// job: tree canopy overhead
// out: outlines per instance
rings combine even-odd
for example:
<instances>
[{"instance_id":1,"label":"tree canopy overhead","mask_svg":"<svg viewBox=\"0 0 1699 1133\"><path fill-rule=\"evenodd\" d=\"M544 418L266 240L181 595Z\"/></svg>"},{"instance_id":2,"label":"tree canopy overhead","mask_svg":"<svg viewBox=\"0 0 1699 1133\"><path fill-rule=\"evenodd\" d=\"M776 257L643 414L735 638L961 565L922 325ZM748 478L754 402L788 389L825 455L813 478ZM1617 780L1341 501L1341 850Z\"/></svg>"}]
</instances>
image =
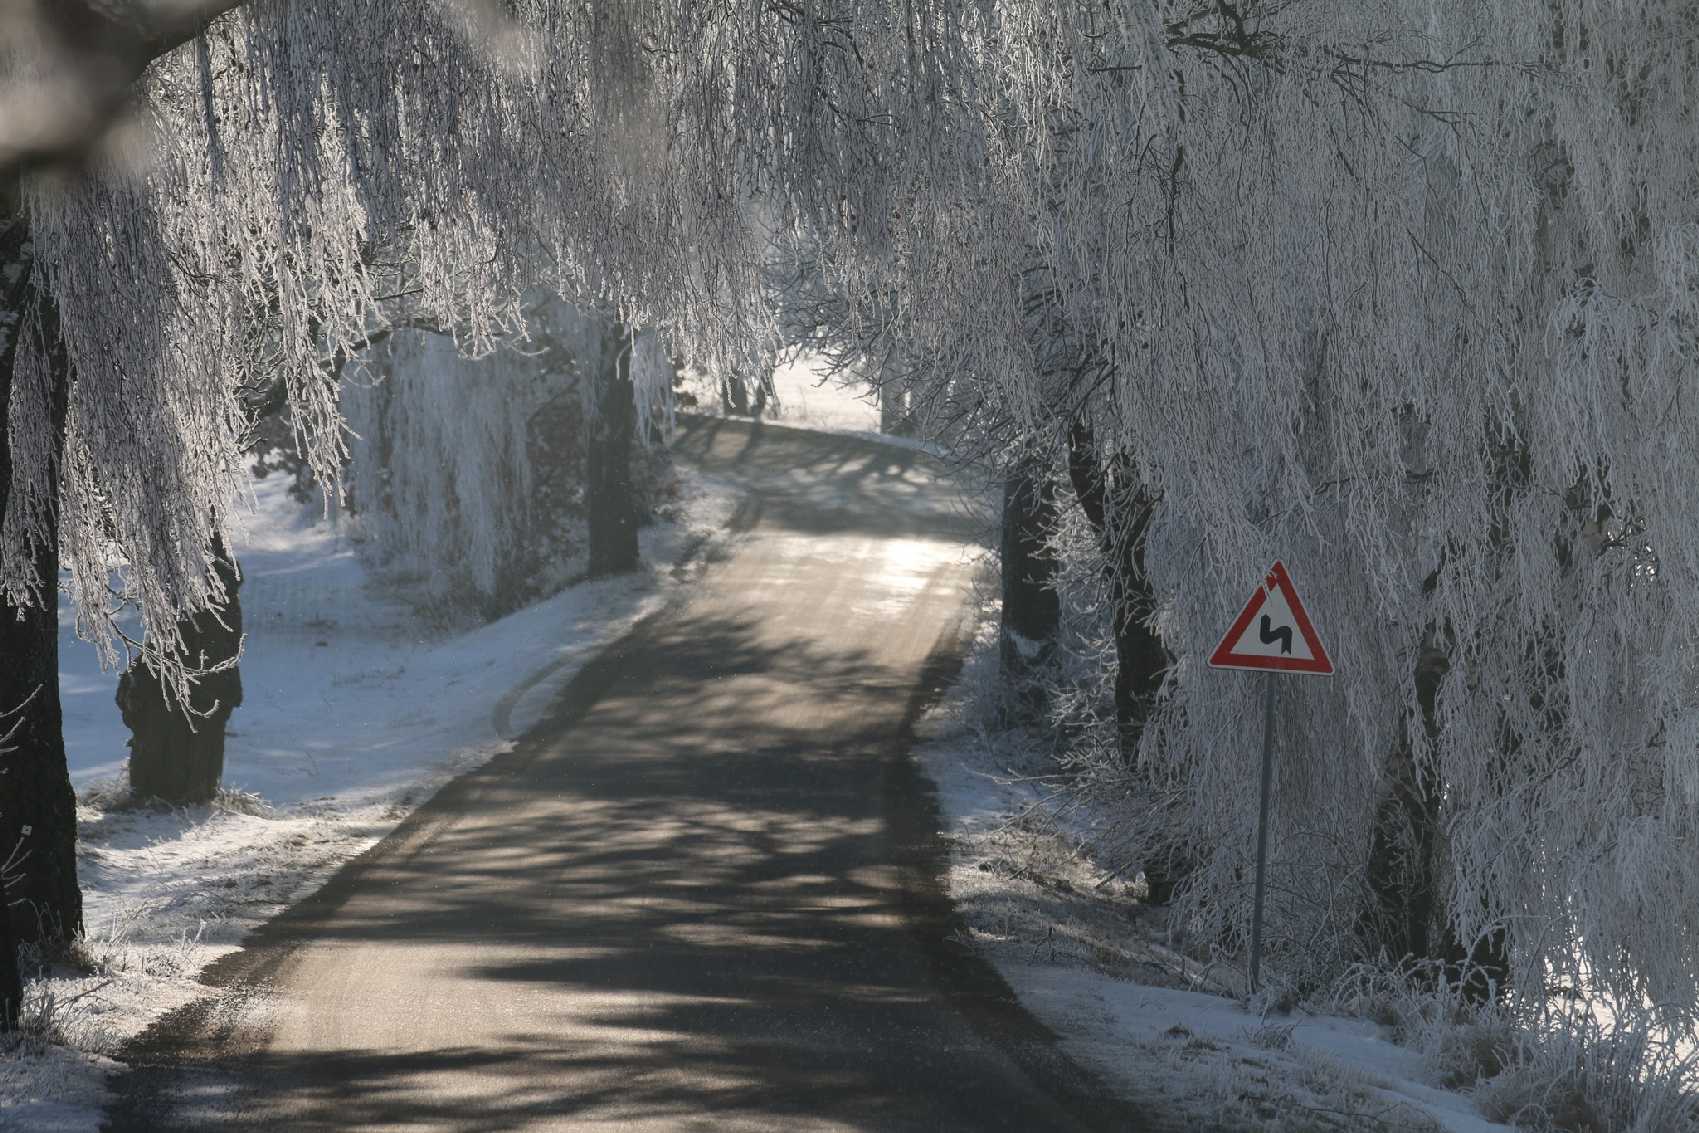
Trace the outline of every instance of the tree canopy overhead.
<instances>
[{"instance_id":1,"label":"tree canopy overhead","mask_svg":"<svg viewBox=\"0 0 1699 1133\"><path fill-rule=\"evenodd\" d=\"M742 221L738 168L711 80L657 65L653 60L695 58L711 43L680 17L647 36L634 11L607 5L532 4L489 27L462 4L405 1L356 5L254 4L234 10L185 47L154 60L135 89L131 113L89 155L86 169L31 178L27 200L33 262L59 312L73 382L63 470L65 546L79 608L97 639L110 640L109 567L124 565L124 599L138 602L147 630L169 647L173 613L214 599L207 547L240 495L245 401L281 382L309 455L324 481L333 484L344 447L333 373L378 330L401 319L454 328L469 352L517 328L521 294L532 284L607 304L635 323L667 322L679 342L707 360L732 337L724 328L753 287L760 249ZM49 345L43 335L21 334L12 444L17 471L0 574L14 600L36 591L29 549L57 479L34 407L46 396Z\"/></svg>"}]
</instances>

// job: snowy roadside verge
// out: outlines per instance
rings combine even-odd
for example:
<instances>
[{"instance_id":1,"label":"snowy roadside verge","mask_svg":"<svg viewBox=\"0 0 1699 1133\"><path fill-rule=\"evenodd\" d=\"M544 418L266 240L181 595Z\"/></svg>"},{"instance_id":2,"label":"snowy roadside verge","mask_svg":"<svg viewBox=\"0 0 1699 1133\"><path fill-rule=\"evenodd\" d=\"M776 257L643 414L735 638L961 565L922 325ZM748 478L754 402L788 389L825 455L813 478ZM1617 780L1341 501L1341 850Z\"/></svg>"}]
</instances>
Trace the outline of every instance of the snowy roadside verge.
<instances>
[{"instance_id":1,"label":"snowy roadside verge","mask_svg":"<svg viewBox=\"0 0 1699 1133\"><path fill-rule=\"evenodd\" d=\"M459 632L433 627L367 577L346 534L288 498L283 476L255 482L257 511L236 550L244 572L244 702L231 719L223 794L212 806L161 810L114 808L128 739L113 701L117 674L100 672L91 647L75 640L69 610L61 613L61 681L68 753L79 798L79 854L88 935L76 953L81 971L61 963L29 985L25 1007L53 1042L31 1041L0 1057L0 1129L67 1132L98 1128L112 1054L161 1015L206 993L197 973L237 947L250 931L323 883L339 865L371 847L446 781L509 749L585 662L696 577L717 549L738 501L735 488L680 467L679 492L666 520L641 532L643 567L633 575L575 586L496 622Z\"/></svg>"},{"instance_id":2,"label":"snowy roadside verge","mask_svg":"<svg viewBox=\"0 0 1699 1133\"><path fill-rule=\"evenodd\" d=\"M934 784L950 857L946 885L975 948L997 967L1026 1008L1057 1034L1069 1055L1151 1113L1159 1128L1245 1130L1260 1133L1512 1133L1511 1127L1486 1121L1468 1096L1439 1087L1416 1051L1397 1045L1372 1021L1306 1013L1261 1017L1236 998L1243 977L1198 962L1165 945L1164 911L1141 904L1133 879L1106 874L1091 858L1088 845L1107 820L1055 790L1052 768L1030 742L981 733L972 724L975 702L995 677L997 608L994 599L982 601L978 626L962 677L919 726L916 759Z\"/></svg>"}]
</instances>

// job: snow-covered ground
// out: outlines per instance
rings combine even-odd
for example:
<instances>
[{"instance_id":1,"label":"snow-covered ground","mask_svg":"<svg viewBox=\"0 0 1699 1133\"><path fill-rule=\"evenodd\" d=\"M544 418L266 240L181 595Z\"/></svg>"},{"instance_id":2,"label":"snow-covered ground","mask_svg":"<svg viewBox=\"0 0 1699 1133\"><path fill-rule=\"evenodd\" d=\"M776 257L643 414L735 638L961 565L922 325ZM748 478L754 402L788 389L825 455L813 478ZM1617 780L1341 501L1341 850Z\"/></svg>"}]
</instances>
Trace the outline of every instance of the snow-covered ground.
<instances>
[{"instance_id":1,"label":"snow-covered ground","mask_svg":"<svg viewBox=\"0 0 1699 1133\"><path fill-rule=\"evenodd\" d=\"M876 392L872 387L856 380L831 377L817 360L804 357L787 362L775 369L774 380L778 404L774 419L788 425L825 431L862 434L877 433L879 417Z\"/></svg>"},{"instance_id":2,"label":"snow-covered ground","mask_svg":"<svg viewBox=\"0 0 1699 1133\"><path fill-rule=\"evenodd\" d=\"M61 677L68 754L79 799L80 867L85 896L88 970L35 981L25 1007L53 1016L49 1031L71 1047L33 1042L0 1057L0 1129L71 1131L97 1127L108 1055L162 1014L200 995L197 972L238 945L247 932L323 881L335 867L371 846L444 781L508 748L590 655L658 606L696 572L675 564L721 534L737 502L731 488L682 472L672 519L642 532L644 569L631 576L575 587L494 623L458 633L434 628L367 576L346 533L288 497L282 475L255 482L256 510L236 550L245 576L241 592L247 638L241 665L245 700L230 721L224 796L215 805L166 811L117 808L128 739L114 702L117 674L101 671L91 646L74 638L70 610L62 610Z\"/></svg>"},{"instance_id":3,"label":"snow-covered ground","mask_svg":"<svg viewBox=\"0 0 1699 1133\"><path fill-rule=\"evenodd\" d=\"M981 609L980 632L960 683L923 721L918 759L935 784L952 854L947 883L977 949L996 965L1025 1006L1057 1034L1072 1057L1179 1127L1282 1133L1333 1131L1343 1133L1510 1133L1510 1127L1485 1120L1467 1095L1441 1088L1417 1052L1394 1043L1382 1027L1368 1020L1296 1012L1263 1016L1245 1007L1242 973L1205 965L1166 946L1162 912L1139 904L1134 879L1105 875L1084 845L1100 818L1059 793L1032 748L972 729L973 699L994 678L996 603L988 598Z\"/></svg>"}]
</instances>

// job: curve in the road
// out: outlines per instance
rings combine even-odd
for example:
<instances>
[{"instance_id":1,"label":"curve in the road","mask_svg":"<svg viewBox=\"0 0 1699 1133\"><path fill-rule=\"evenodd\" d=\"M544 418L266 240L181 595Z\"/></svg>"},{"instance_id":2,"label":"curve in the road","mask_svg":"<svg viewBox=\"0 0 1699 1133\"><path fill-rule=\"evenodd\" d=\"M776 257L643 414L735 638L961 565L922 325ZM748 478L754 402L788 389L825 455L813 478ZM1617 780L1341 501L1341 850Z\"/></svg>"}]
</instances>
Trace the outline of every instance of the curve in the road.
<instances>
[{"instance_id":1,"label":"curve in the road","mask_svg":"<svg viewBox=\"0 0 1699 1133\"><path fill-rule=\"evenodd\" d=\"M683 601L649 619L586 668L518 750L447 786L375 848L208 973L225 991L168 1020L135 1047L110 1128L788 1130L1053 1130L1137 1128L1132 1114L1058 1053L1053 1037L1018 1008L1005 984L964 946L938 879L942 861L931 795L906 755L910 724L958 659L967 579L966 520L937 465L917 452L796 431L694 419L675 443L680 457L747 486L746 539Z\"/></svg>"}]
</instances>

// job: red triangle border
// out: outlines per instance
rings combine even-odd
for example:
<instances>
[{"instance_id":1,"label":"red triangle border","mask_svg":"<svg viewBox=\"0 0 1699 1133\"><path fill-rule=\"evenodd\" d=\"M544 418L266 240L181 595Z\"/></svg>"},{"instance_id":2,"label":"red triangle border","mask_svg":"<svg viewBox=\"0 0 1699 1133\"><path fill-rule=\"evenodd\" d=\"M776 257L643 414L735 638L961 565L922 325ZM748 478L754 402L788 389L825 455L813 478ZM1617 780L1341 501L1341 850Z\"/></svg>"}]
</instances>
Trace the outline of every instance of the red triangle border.
<instances>
[{"instance_id":1,"label":"red triangle border","mask_svg":"<svg viewBox=\"0 0 1699 1133\"><path fill-rule=\"evenodd\" d=\"M1264 670L1316 675L1332 675L1335 671L1332 661L1323 646L1282 562L1277 560L1268 573L1263 584L1252 595L1239 615L1210 656L1207 664L1214 668ZM1308 659L1235 654L1231 650L1263 606L1269 593L1277 586L1280 590L1293 614L1296 625L1312 656Z\"/></svg>"}]
</instances>

